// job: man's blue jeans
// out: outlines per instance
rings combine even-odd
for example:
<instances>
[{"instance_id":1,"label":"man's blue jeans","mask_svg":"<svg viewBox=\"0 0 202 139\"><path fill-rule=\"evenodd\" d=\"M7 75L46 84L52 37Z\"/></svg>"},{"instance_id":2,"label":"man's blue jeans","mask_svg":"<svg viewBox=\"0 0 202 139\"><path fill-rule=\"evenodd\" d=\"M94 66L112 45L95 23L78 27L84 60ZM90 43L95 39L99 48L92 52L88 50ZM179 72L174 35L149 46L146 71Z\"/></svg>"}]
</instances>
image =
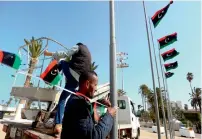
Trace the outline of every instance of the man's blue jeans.
<instances>
[{"instance_id":1,"label":"man's blue jeans","mask_svg":"<svg viewBox=\"0 0 202 139\"><path fill-rule=\"evenodd\" d=\"M69 68L69 63L63 60L59 63L61 69L63 72L66 78L66 82L65 89L69 90L73 92L75 92L75 90L78 86L78 82L71 74ZM66 101L67 97L71 94L68 92L63 90L61 94L57 108L57 110L55 120L55 124L62 124L62 121L65 109Z\"/></svg>"}]
</instances>

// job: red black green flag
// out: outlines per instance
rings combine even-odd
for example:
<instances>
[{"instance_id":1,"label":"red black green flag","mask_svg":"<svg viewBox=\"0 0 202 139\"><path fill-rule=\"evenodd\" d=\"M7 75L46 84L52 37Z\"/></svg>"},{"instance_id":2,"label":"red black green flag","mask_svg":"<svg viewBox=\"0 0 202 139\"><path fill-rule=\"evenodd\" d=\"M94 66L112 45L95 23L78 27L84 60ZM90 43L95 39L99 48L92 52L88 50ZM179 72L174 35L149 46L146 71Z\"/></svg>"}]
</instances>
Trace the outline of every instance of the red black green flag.
<instances>
[{"instance_id":1,"label":"red black green flag","mask_svg":"<svg viewBox=\"0 0 202 139\"><path fill-rule=\"evenodd\" d=\"M168 5L161 9L156 12L151 19L155 28L157 27L157 26L163 18L167 12L170 6L171 3L172 5L173 1L171 0Z\"/></svg>"},{"instance_id":2,"label":"red black green flag","mask_svg":"<svg viewBox=\"0 0 202 139\"><path fill-rule=\"evenodd\" d=\"M174 47L173 49L167 51L162 54L161 55L164 61L166 61L175 57L180 54L179 53L179 52L176 51Z\"/></svg>"},{"instance_id":3,"label":"red black green flag","mask_svg":"<svg viewBox=\"0 0 202 139\"><path fill-rule=\"evenodd\" d=\"M62 77L59 72L58 63L56 60L53 60L48 66L44 72L40 75L40 78L44 80L46 82L50 83L52 85L57 85L62 78Z\"/></svg>"},{"instance_id":4,"label":"red black green flag","mask_svg":"<svg viewBox=\"0 0 202 139\"><path fill-rule=\"evenodd\" d=\"M8 66L13 68L17 70L18 70L21 64L21 60L19 56L13 53L8 52L4 51L1 51L0 49L0 63L1 63Z\"/></svg>"},{"instance_id":5,"label":"red black green flag","mask_svg":"<svg viewBox=\"0 0 202 139\"><path fill-rule=\"evenodd\" d=\"M166 72L165 75L166 78L169 78L173 76L175 74L172 72Z\"/></svg>"},{"instance_id":6,"label":"red black green flag","mask_svg":"<svg viewBox=\"0 0 202 139\"><path fill-rule=\"evenodd\" d=\"M158 40L160 46L160 50L161 49L175 42L176 40L177 42L177 34L175 31L175 33L165 36L159 39Z\"/></svg>"},{"instance_id":7,"label":"red black green flag","mask_svg":"<svg viewBox=\"0 0 202 139\"><path fill-rule=\"evenodd\" d=\"M178 66L178 62L176 60L176 62L165 64L164 65L164 66L167 72L168 71L174 69L176 69Z\"/></svg>"},{"instance_id":8,"label":"red black green flag","mask_svg":"<svg viewBox=\"0 0 202 139\"><path fill-rule=\"evenodd\" d=\"M98 118L96 119L100 119L106 112L106 110L104 106L97 103L94 103L94 109L93 107L94 111L94 116Z\"/></svg>"}]
</instances>

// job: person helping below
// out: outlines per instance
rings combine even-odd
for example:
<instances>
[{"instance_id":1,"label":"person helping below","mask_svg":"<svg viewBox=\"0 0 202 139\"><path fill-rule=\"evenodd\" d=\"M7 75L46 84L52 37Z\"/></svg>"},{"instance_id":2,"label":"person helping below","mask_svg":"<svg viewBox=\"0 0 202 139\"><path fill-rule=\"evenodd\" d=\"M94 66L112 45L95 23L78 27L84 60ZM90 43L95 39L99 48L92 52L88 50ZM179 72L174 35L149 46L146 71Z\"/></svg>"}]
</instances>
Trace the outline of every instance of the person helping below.
<instances>
[{"instance_id":1,"label":"person helping below","mask_svg":"<svg viewBox=\"0 0 202 139\"><path fill-rule=\"evenodd\" d=\"M97 88L98 78L96 73L92 71L88 71L88 72L83 73L80 75L79 82L79 89L77 93L76 94L78 95L71 95L71 96L68 101L66 106L65 111L62 127L61 139L68 139L66 138L73 139L106 139L107 136L110 132L112 128L113 124L113 118L116 114L116 108L110 107L107 108L107 112L99 119L94 119L94 114L93 107L88 98L92 99ZM110 106L109 101L108 104Z\"/></svg>"}]
</instances>

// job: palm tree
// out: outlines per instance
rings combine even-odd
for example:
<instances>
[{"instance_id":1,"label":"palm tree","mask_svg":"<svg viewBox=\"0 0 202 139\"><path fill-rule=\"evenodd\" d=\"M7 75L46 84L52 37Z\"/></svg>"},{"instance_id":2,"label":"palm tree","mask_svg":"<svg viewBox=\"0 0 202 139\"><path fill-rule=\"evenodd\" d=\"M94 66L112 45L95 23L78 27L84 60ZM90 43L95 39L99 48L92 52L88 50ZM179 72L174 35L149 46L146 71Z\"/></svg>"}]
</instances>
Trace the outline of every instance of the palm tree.
<instances>
[{"instance_id":1,"label":"palm tree","mask_svg":"<svg viewBox=\"0 0 202 139\"><path fill-rule=\"evenodd\" d=\"M122 91L123 90L119 89L117 91L118 95L121 95Z\"/></svg>"},{"instance_id":2,"label":"palm tree","mask_svg":"<svg viewBox=\"0 0 202 139\"><path fill-rule=\"evenodd\" d=\"M188 109L188 105L186 104L184 104L184 108L187 112Z\"/></svg>"},{"instance_id":3,"label":"palm tree","mask_svg":"<svg viewBox=\"0 0 202 139\"><path fill-rule=\"evenodd\" d=\"M193 108L194 109L197 111L197 103L195 98L193 98L189 99L191 100L191 105Z\"/></svg>"},{"instance_id":4,"label":"palm tree","mask_svg":"<svg viewBox=\"0 0 202 139\"><path fill-rule=\"evenodd\" d=\"M98 66L97 64L96 66L94 61L91 65L91 70L94 71L98 68Z\"/></svg>"},{"instance_id":5,"label":"palm tree","mask_svg":"<svg viewBox=\"0 0 202 139\"><path fill-rule=\"evenodd\" d=\"M202 89L200 88L196 88L195 90L197 101L197 105L199 106L200 114L201 112L201 91Z\"/></svg>"},{"instance_id":6,"label":"palm tree","mask_svg":"<svg viewBox=\"0 0 202 139\"><path fill-rule=\"evenodd\" d=\"M186 77L190 84L191 92L193 92L193 91L192 87L191 82L193 79L193 73L189 72L187 73L187 77Z\"/></svg>"},{"instance_id":7,"label":"palm tree","mask_svg":"<svg viewBox=\"0 0 202 139\"><path fill-rule=\"evenodd\" d=\"M200 113L201 111L201 88L195 88L194 86L194 89L192 93L188 93L190 94L190 97L189 102L191 99L191 105L193 108L194 109L197 111L197 105L199 107Z\"/></svg>"},{"instance_id":8,"label":"palm tree","mask_svg":"<svg viewBox=\"0 0 202 139\"><path fill-rule=\"evenodd\" d=\"M147 85L144 84L140 86L139 89L139 94L141 94L142 100L143 110L146 110L146 101L147 97L146 97L149 93L149 89Z\"/></svg>"},{"instance_id":9,"label":"palm tree","mask_svg":"<svg viewBox=\"0 0 202 139\"><path fill-rule=\"evenodd\" d=\"M30 41L30 42L25 39L24 40L26 44L29 48L29 54L31 58L29 63L29 67L28 74L32 74L38 61L38 57L43 54L42 48L43 42L42 44L42 40L35 40L33 36L31 40ZM25 87L29 87L30 86L31 76L27 75L26 78L24 85Z\"/></svg>"},{"instance_id":10,"label":"palm tree","mask_svg":"<svg viewBox=\"0 0 202 139\"><path fill-rule=\"evenodd\" d=\"M147 99L150 106L149 111L151 111L149 112L153 114L154 113L155 115L155 97L153 89L152 91L151 89L147 95ZM161 101L160 94L162 91L161 89L157 87L156 89L157 97L158 104L159 108L159 115L162 120L163 117L163 112L162 114L163 107L161 106L163 106ZM163 100L165 115L167 119L167 109L166 105L167 107L166 103L167 99L166 101L165 95L162 95L162 100Z\"/></svg>"},{"instance_id":11,"label":"palm tree","mask_svg":"<svg viewBox=\"0 0 202 139\"><path fill-rule=\"evenodd\" d=\"M119 89L117 90L118 96L121 96L126 94L126 92L121 89Z\"/></svg>"},{"instance_id":12,"label":"palm tree","mask_svg":"<svg viewBox=\"0 0 202 139\"><path fill-rule=\"evenodd\" d=\"M29 68L28 73L29 75L26 76L26 81L25 79L24 87L30 87L31 83L30 84L31 78L30 74L31 76L32 75L34 71L36 65L38 61L38 57L43 54L42 45L43 45L42 40L35 40L35 39L33 36L32 39L29 41L25 39L24 40L29 49L29 55L31 58L29 62ZM26 102L26 100L22 100L22 98L19 103L20 104L25 104ZM26 107L29 107L30 103L31 102L28 102ZM19 105L18 106L19 108Z\"/></svg>"},{"instance_id":13,"label":"palm tree","mask_svg":"<svg viewBox=\"0 0 202 139\"><path fill-rule=\"evenodd\" d=\"M155 111L154 107L155 108L154 98L154 94L153 91L149 91L151 92L147 95L147 100L150 106L150 110L151 110Z\"/></svg>"}]
</instances>

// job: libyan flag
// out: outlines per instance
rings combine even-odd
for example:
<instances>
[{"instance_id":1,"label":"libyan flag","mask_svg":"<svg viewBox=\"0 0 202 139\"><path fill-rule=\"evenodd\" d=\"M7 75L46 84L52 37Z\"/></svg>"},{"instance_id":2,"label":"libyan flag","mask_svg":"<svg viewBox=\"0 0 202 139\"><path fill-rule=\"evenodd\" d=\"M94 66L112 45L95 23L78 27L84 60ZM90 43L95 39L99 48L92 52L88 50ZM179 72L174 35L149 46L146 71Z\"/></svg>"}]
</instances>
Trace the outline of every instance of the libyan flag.
<instances>
[{"instance_id":1,"label":"libyan flag","mask_svg":"<svg viewBox=\"0 0 202 139\"><path fill-rule=\"evenodd\" d=\"M4 51L1 51L0 49L0 63L1 63L8 66L13 68L17 70L18 70L21 64L21 60L19 56L13 53L8 52Z\"/></svg>"},{"instance_id":2,"label":"libyan flag","mask_svg":"<svg viewBox=\"0 0 202 139\"><path fill-rule=\"evenodd\" d=\"M175 57L180 54L179 53L179 52L176 51L174 47L173 49L167 51L162 54L161 55L164 61L166 61Z\"/></svg>"},{"instance_id":3,"label":"libyan flag","mask_svg":"<svg viewBox=\"0 0 202 139\"><path fill-rule=\"evenodd\" d=\"M169 78L173 76L175 74L172 72L166 72L165 75L166 78Z\"/></svg>"},{"instance_id":4,"label":"libyan flag","mask_svg":"<svg viewBox=\"0 0 202 139\"><path fill-rule=\"evenodd\" d=\"M94 104L93 108L94 112L94 116L98 118L96 119L100 119L106 112L106 107L102 105L95 103Z\"/></svg>"},{"instance_id":5,"label":"libyan flag","mask_svg":"<svg viewBox=\"0 0 202 139\"><path fill-rule=\"evenodd\" d=\"M159 39L158 40L160 46L160 50L161 49L175 42L176 40L177 42L177 34L175 31L175 33L165 36Z\"/></svg>"},{"instance_id":6,"label":"libyan flag","mask_svg":"<svg viewBox=\"0 0 202 139\"><path fill-rule=\"evenodd\" d=\"M169 4L163 8L159 10L155 13L151 19L155 28L157 27L157 26L163 18L167 12L167 11L169 8L170 4L171 4L174 2L171 0Z\"/></svg>"},{"instance_id":7,"label":"libyan flag","mask_svg":"<svg viewBox=\"0 0 202 139\"><path fill-rule=\"evenodd\" d=\"M59 72L59 66L57 61L55 60L53 60L48 66L44 72L40 75L40 78L44 80L46 82L52 85L57 85L62 78L62 77Z\"/></svg>"},{"instance_id":8,"label":"libyan flag","mask_svg":"<svg viewBox=\"0 0 202 139\"><path fill-rule=\"evenodd\" d=\"M165 64L164 65L164 66L167 72L168 71L172 69L176 69L178 66L178 62L176 60L176 62Z\"/></svg>"}]
</instances>

